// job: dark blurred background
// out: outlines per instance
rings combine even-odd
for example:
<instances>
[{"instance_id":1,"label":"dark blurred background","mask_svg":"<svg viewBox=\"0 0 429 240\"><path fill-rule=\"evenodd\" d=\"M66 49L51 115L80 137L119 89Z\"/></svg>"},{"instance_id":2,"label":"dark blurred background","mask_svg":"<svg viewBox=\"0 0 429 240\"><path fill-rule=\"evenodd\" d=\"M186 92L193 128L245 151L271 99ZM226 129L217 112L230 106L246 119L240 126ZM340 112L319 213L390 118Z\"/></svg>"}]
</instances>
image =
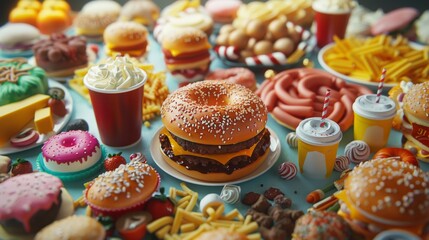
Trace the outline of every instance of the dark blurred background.
<instances>
[{"instance_id":1,"label":"dark blurred background","mask_svg":"<svg viewBox=\"0 0 429 240\"><path fill-rule=\"evenodd\" d=\"M375 10L380 8L387 12L395 9L400 7L411 6L417 8L422 13L429 8L429 0L357 0L360 4L372 10ZM16 4L19 0L0 0L0 25L7 23L8 15L11 10ZM74 11L79 11L85 3L90 0L68 0L69 3ZM155 3L162 8L169 4L175 1L173 0L154 0ZM115 1L121 4L125 4L126 0L117 0ZM200 0L204 4L207 0ZM242 2L252 2L249 0L245 0ZM225 0L223 1L229 1Z\"/></svg>"}]
</instances>

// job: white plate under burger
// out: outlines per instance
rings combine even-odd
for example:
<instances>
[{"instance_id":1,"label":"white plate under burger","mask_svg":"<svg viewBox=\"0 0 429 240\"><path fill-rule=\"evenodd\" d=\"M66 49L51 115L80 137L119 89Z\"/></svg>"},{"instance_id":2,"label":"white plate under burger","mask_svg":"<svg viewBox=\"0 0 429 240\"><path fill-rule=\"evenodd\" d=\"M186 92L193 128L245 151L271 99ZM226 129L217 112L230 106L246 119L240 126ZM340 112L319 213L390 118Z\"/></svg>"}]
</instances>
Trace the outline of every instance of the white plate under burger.
<instances>
[{"instance_id":1,"label":"white plate under burger","mask_svg":"<svg viewBox=\"0 0 429 240\"><path fill-rule=\"evenodd\" d=\"M271 168L275 164L278 159L280 155L281 149L281 145L278 137L275 132L269 129L270 133L270 146L265 160L255 171L248 175L244 177L232 181L220 182L207 182L193 178L183 174L172 167L164 160L161 152L161 148L159 138L160 133L163 127L157 130L153 137L151 141L151 145L150 149L151 155L155 163L165 172L171 176L183 181L194 184L208 186L223 186L227 184L236 184L248 181L253 179L263 174Z\"/></svg>"},{"instance_id":2,"label":"white plate under burger","mask_svg":"<svg viewBox=\"0 0 429 240\"><path fill-rule=\"evenodd\" d=\"M10 143L6 143L4 146L0 147L0 155L10 154L19 152L36 147L42 144L50 137L60 132L68 122L72 114L73 106L73 100L68 89L61 84L53 80L48 80L49 88L56 87L62 89L64 92L64 100L65 106L67 110L67 114L63 117L55 116L54 114L54 126L53 131L47 134L40 134L38 140L34 143L30 145L23 147L13 147ZM31 128L35 129L33 120L27 126L22 129L23 130L27 128Z\"/></svg>"}]
</instances>

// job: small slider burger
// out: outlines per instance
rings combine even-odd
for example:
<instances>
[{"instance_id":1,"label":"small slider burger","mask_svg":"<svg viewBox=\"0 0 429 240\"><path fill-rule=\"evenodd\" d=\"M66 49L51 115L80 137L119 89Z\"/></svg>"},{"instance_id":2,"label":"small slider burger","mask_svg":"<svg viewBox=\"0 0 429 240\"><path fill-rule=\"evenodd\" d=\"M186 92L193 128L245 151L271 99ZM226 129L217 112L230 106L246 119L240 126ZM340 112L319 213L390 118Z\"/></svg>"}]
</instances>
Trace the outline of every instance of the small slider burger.
<instances>
[{"instance_id":1,"label":"small slider burger","mask_svg":"<svg viewBox=\"0 0 429 240\"><path fill-rule=\"evenodd\" d=\"M425 162L429 162L429 82L419 84L415 85L408 91L403 100L403 109L404 115L402 123L403 143L403 147L415 153L417 158L418 159Z\"/></svg>"},{"instance_id":2,"label":"small slider burger","mask_svg":"<svg viewBox=\"0 0 429 240\"><path fill-rule=\"evenodd\" d=\"M341 207L338 214L344 217L349 223L354 231L363 235L367 239L372 239L379 233L385 230L394 229L407 231L425 239L429 239L429 233L424 230L429 224L429 175L424 172L419 168L411 164L391 158L381 158L372 160L362 163L354 168L349 174L345 181L344 189L335 196L339 198Z\"/></svg>"},{"instance_id":3,"label":"small slider burger","mask_svg":"<svg viewBox=\"0 0 429 240\"><path fill-rule=\"evenodd\" d=\"M121 56L128 55L132 57L140 57L145 54L147 50L148 42L147 38L148 32L146 28L142 25L135 22L114 22L107 27L104 32L103 36L105 44L106 54L109 56L123 55Z\"/></svg>"},{"instance_id":4,"label":"small slider burger","mask_svg":"<svg viewBox=\"0 0 429 240\"><path fill-rule=\"evenodd\" d=\"M202 31L196 28L172 28L165 29L165 36L162 40L162 47L167 68L173 77L182 83L188 83L203 80L205 76L208 72L211 61L209 50L211 47L208 41L207 35Z\"/></svg>"},{"instance_id":5,"label":"small slider burger","mask_svg":"<svg viewBox=\"0 0 429 240\"><path fill-rule=\"evenodd\" d=\"M178 89L167 97L161 108L161 116L164 126L159 137L162 155L166 163L185 175L207 182L229 181L241 178L249 174L259 167L264 160L269 150L270 142L270 133L266 128L267 110L261 99L250 90L243 86L223 81L211 80L194 83Z\"/></svg>"}]
</instances>

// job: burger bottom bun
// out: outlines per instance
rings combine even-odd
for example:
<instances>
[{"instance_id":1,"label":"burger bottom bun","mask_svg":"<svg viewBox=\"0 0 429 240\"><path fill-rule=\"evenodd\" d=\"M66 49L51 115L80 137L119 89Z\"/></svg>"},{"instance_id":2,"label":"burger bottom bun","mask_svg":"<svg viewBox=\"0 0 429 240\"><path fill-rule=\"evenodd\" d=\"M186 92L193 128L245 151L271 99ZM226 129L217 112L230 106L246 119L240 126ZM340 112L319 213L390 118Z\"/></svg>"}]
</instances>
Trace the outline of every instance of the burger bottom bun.
<instances>
[{"instance_id":1,"label":"burger bottom bun","mask_svg":"<svg viewBox=\"0 0 429 240\"><path fill-rule=\"evenodd\" d=\"M203 173L193 170L189 170L184 167L171 159L160 149L164 161L171 167L183 174L192 178L206 182L224 182L236 180L244 177L250 174L256 170L265 160L269 152L269 148L267 148L266 152L260 157L255 161L243 168L236 170L231 174L221 173Z\"/></svg>"}]
</instances>

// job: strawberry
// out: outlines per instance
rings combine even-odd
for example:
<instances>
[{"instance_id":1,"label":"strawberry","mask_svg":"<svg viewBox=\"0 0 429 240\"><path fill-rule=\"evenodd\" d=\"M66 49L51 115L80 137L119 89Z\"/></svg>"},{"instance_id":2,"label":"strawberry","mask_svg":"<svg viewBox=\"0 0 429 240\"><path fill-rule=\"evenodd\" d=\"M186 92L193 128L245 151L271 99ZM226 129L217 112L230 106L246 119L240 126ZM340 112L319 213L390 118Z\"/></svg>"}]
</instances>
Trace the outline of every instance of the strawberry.
<instances>
[{"instance_id":1,"label":"strawberry","mask_svg":"<svg viewBox=\"0 0 429 240\"><path fill-rule=\"evenodd\" d=\"M14 162L16 163L13 163L11 172L13 176L19 175L22 174L32 173L33 172L33 168L31 163L29 161L19 158Z\"/></svg>"},{"instance_id":2,"label":"strawberry","mask_svg":"<svg viewBox=\"0 0 429 240\"><path fill-rule=\"evenodd\" d=\"M145 205L145 210L149 212L152 216L153 220L155 220L165 216L172 216L174 212L175 205L173 201L163 193L165 189L162 186L160 189L160 194L158 194L152 197Z\"/></svg>"},{"instance_id":3,"label":"strawberry","mask_svg":"<svg viewBox=\"0 0 429 240\"><path fill-rule=\"evenodd\" d=\"M53 113L58 116L63 117L67 114L67 110L65 106L64 101L60 100L57 96L58 95L52 95L48 102L48 105Z\"/></svg>"},{"instance_id":4,"label":"strawberry","mask_svg":"<svg viewBox=\"0 0 429 240\"><path fill-rule=\"evenodd\" d=\"M122 164L126 164L126 162L125 158L121 156L122 152L118 152L120 153L113 154L109 154L107 158L106 158L104 162L104 166L106 171L112 171L119 167Z\"/></svg>"}]
</instances>

